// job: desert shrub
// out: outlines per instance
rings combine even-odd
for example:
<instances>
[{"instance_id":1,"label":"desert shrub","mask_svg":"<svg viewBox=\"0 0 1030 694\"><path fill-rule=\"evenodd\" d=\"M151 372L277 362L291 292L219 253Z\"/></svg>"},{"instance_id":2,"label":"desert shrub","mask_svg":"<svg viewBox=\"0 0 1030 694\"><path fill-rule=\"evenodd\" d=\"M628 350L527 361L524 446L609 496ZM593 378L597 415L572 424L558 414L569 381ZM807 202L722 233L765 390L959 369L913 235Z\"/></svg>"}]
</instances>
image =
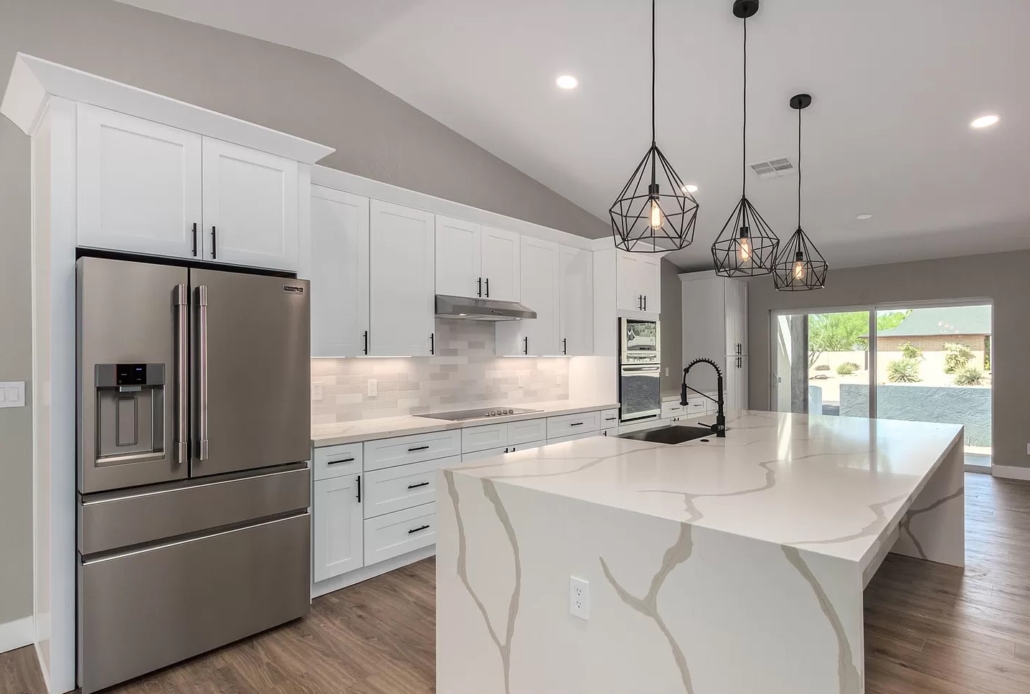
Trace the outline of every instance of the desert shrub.
<instances>
[{"instance_id":1,"label":"desert shrub","mask_svg":"<svg viewBox=\"0 0 1030 694\"><path fill-rule=\"evenodd\" d=\"M956 372L954 380L955 385L962 386L978 386L984 383L985 377L982 370L975 366L965 367Z\"/></svg>"},{"instance_id":2,"label":"desert shrub","mask_svg":"<svg viewBox=\"0 0 1030 694\"><path fill-rule=\"evenodd\" d=\"M848 375L853 374L859 369L859 365L853 362L846 362L839 364L836 370L838 375Z\"/></svg>"},{"instance_id":3,"label":"desert shrub","mask_svg":"<svg viewBox=\"0 0 1030 694\"><path fill-rule=\"evenodd\" d=\"M964 370L968 363L973 357L972 351L967 346L952 343L943 345L946 351L944 372L947 374L954 374Z\"/></svg>"},{"instance_id":4,"label":"desert shrub","mask_svg":"<svg viewBox=\"0 0 1030 694\"><path fill-rule=\"evenodd\" d=\"M904 359L914 361L922 360L923 356L921 349L917 348L910 343L906 343L900 347L904 358Z\"/></svg>"},{"instance_id":5,"label":"desert shrub","mask_svg":"<svg viewBox=\"0 0 1030 694\"><path fill-rule=\"evenodd\" d=\"M818 371L827 371L831 368L828 366L830 365L823 364L815 366L813 370Z\"/></svg>"},{"instance_id":6,"label":"desert shrub","mask_svg":"<svg viewBox=\"0 0 1030 694\"><path fill-rule=\"evenodd\" d=\"M918 364L917 360L904 358L899 360L889 362L887 369L889 381L895 383L915 383L920 381L918 370Z\"/></svg>"}]
</instances>

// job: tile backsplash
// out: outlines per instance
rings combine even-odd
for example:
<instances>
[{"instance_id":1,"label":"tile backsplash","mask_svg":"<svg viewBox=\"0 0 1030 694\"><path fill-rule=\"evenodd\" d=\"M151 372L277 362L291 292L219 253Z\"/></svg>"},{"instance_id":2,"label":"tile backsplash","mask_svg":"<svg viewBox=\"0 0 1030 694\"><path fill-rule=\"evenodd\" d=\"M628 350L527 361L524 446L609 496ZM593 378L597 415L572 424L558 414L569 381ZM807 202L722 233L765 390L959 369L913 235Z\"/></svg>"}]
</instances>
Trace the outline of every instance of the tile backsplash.
<instances>
[{"instance_id":1,"label":"tile backsplash","mask_svg":"<svg viewBox=\"0 0 1030 694\"><path fill-rule=\"evenodd\" d=\"M312 384L322 384L323 400L312 402L312 425L360 419L367 419L499 405L516 405L568 399L568 358L503 358L495 356L495 328L493 322L440 320L436 324L437 356L423 358L360 358L312 360ZM371 397L367 395L369 379L377 380L378 395Z\"/></svg>"}]
</instances>

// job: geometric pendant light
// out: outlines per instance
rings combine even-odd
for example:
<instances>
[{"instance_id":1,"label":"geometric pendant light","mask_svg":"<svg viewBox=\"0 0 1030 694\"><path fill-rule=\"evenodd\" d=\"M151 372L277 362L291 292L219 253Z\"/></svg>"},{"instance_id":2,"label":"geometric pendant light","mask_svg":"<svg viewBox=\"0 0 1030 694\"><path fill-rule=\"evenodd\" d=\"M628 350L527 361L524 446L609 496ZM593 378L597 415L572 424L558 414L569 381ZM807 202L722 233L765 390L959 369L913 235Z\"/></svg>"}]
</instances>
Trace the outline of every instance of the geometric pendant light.
<instances>
[{"instance_id":1,"label":"geometric pendant light","mask_svg":"<svg viewBox=\"0 0 1030 694\"><path fill-rule=\"evenodd\" d=\"M743 130L742 196L730 215L711 249L717 275L728 277L749 277L769 274L773 269L779 244L779 239L748 199L746 193L747 172L746 157L747 107L747 19L758 12L759 0L735 0L733 8L734 15L744 20L744 76L743 83L744 107Z\"/></svg>"},{"instance_id":2,"label":"geometric pendant light","mask_svg":"<svg viewBox=\"0 0 1030 694\"><path fill-rule=\"evenodd\" d=\"M655 127L655 1L652 0L652 51L651 110L652 140L651 145L610 209L613 236L616 247L624 251L653 253L684 249L693 241L698 204L672 166L657 146Z\"/></svg>"},{"instance_id":3,"label":"geometric pendant light","mask_svg":"<svg viewBox=\"0 0 1030 694\"><path fill-rule=\"evenodd\" d=\"M807 94L798 94L791 98L790 107L798 111L798 227L776 258L774 270L774 281L776 289L780 291L807 291L824 288L829 266L801 227L801 128L802 110L811 105L812 97Z\"/></svg>"}]
</instances>

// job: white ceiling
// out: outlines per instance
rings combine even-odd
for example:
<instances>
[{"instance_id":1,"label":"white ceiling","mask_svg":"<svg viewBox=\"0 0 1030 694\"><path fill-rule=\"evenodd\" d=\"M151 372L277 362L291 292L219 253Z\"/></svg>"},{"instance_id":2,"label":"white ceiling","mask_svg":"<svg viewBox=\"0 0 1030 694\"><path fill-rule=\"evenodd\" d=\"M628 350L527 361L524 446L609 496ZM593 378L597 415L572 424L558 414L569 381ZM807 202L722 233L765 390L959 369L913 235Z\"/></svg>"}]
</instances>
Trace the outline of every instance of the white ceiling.
<instances>
[{"instance_id":1,"label":"white ceiling","mask_svg":"<svg viewBox=\"0 0 1030 694\"><path fill-rule=\"evenodd\" d=\"M749 162L796 153L796 115L786 104L793 93L810 91L815 101L805 113L804 226L833 267L1030 248L1030 40L1030 1L1021 0L767 0L749 25ZM130 4L335 58L605 220L609 207L649 144L649 4L644 0L522 0L510 3L476 0L131 0ZM739 198L741 153L741 21L731 17L731 0L663 1L658 2L658 143L684 180L698 184L700 208L695 245L671 257L684 268L710 266L709 246ZM749 173L748 196L783 239L796 228L795 177L761 180ZM1003 120L991 130L973 131L967 125L974 116L993 111ZM570 93L555 88L554 78L562 72L577 75L581 87ZM858 213L873 213L871 221L856 221Z\"/></svg>"}]
</instances>

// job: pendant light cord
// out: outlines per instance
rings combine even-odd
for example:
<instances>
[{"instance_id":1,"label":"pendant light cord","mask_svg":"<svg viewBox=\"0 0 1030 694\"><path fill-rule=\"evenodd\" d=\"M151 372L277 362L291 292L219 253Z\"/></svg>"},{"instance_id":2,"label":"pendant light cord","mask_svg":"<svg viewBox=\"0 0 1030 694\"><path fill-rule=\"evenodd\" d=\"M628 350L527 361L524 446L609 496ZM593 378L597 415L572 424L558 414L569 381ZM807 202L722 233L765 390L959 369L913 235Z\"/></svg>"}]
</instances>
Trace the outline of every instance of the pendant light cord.
<instances>
[{"instance_id":1,"label":"pendant light cord","mask_svg":"<svg viewBox=\"0 0 1030 694\"><path fill-rule=\"evenodd\" d=\"M800 107L798 110L798 216L798 229L801 229L801 216L802 182L801 160L802 152L801 144L802 138L802 109Z\"/></svg>"},{"instance_id":2,"label":"pendant light cord","mask_svg":"<svg viewBox=\"0 0 1030 694\"><path fill-rule=\"evenodd\" d=\"M655 108L656 76L656 53L655 49L656 23L656 0L652 0L652 88L651 92L652 110L652 145L656 144Z\"/></svg>"},{"instance_id":3,"label":"pendant light cord","mask_svg":"<svg viewBox=\"0 0 1030 694\"><path fill-rule=\"evenodd\" d=\"M743 118L742 141L742 198L746 196L746 140L747 118L747 18L743 19L744 27L743 50L743 66L744 70L743 89Z\"/></svg>"}]
</instances>

